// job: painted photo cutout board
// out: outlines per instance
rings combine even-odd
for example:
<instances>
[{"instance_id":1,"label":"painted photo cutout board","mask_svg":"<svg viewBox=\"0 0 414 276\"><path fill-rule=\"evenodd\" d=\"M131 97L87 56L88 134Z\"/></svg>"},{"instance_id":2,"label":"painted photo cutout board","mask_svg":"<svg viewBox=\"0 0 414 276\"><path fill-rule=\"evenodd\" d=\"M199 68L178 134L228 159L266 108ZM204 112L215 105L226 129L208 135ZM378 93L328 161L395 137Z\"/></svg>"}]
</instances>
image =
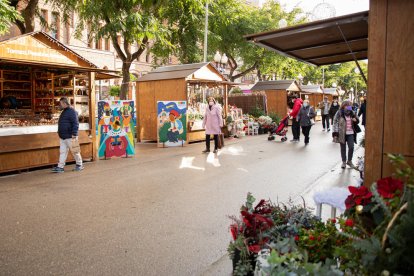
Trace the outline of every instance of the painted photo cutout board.
<instances>
[{"instance_id":1,"label":"painted photo cutout board","mask_svg":"<svg viewBox=\"0 0 414 276\"><path fill-rule=\"evenodd\" d=\"M98 119L97 128L98 150L98 154L99 158L104 159L115 157L126 157L135 155L135 144L134 140L135 134L136 119L134 105L134 101L106 100L104 101L98 101Z\"/></svg>"},{"instance_id":2,"label":"painted photo cutout board","mask_svg":"<svg viewBox=\"0 0 414 276\"><path fill-rule=\"evenodd\" d=\"M158 142L158 147L173 147L182 146L186 143L187 135L187 101L157 101L157 120Z\"/></svg>"}]
</instances>

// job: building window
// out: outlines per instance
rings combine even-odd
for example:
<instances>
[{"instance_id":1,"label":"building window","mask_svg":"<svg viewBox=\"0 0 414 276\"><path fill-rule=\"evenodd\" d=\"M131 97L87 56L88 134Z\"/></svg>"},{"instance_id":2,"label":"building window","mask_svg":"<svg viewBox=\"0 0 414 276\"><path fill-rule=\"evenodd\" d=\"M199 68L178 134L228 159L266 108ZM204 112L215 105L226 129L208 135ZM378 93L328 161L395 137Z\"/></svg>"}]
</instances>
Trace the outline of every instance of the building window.
<instances>
[{"instance_id":1,"label":"building window","mask_svg":"<svg viewBox=\"0 0 414 276\"><path fill-rule=\"evenodd\" d=\"M95 49L103 50L102 49L102 39L96 39L95 42Z\"/></svg>"},{"instance_id":2,"label":"building window","mask_svg":"<svg viewBox=\"0 0 414 276\"><path fill-rule=\"evenodd\" d=\"M65 42L66 44L70 44L70 25L68 21L65 25Z\"/></svg>"},{"instance_id":3,"label":"building window","mask_svg":"<svg viewBox=\"0 0 414 276\"><path fill-rule=\"evenodd\" d=\"M41 21L42 31L47 32L47 28L49 23L48 20L48 10L42 9L41 12L41 17L42 15Z\"/></svg>"},{"instance_id":4,"label":"building window","mask_svg":"<svg viewBox=\"0 0 414 276\"><path fill-rule=\"evenodd\" d=\"M106 51L110 51L110 42L109 38L106 38L105 41L105 49Z\"/></svg>"},{"instance_id":5,"label":"building window","mask_svg":"<svg viewBox=\"0 0 414 276\"><path fill-rule=\"evenodd\" d=\"M149 51L146 53L145 61L146 63L150 63L151 61L151 55Z\"/></svg>"},{"instance_id":6,"label":"building window","mask_svg":"<svg viewBox=\"0 0 414 276\"><path fill-rule=\"evenodd\" d=\"M52 13L51 28L51 36L56 39L59 40L60 38L60 18L59 13L54 12Z\"/></svg>"}]
</instances>

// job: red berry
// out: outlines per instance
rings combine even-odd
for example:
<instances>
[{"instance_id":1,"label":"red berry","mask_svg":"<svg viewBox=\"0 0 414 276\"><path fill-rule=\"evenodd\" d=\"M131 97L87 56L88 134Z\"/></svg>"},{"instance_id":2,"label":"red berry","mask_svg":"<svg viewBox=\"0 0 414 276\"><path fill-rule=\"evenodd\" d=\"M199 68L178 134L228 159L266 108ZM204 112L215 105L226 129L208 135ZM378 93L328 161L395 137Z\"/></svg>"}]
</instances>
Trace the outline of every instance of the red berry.
<instances>
[{"instance_id":1,"label":"red berry","mask_svg":"<svg viewBox=\"0 0 414 276\"><path fill-rule=\"evenodd\" d=\"M296 240L294 241L299 241L299 236L297 234L294 239Z\"/></svg>"},{"instance_id":2,"label":"red berry","mask_svg":"<svg viewBox=\"0 0 414 276\"><path fill-rule=\"evenodd\" d=\"M334 218L330 220L332 221L331 222L334 224L336 223L336 219Z\"/></svg>"},{"instance_id":3,"label":"red berry","mask_svg":"<svg viewBox=\"0 0 414 276\"><path fill-rule=\"evenodd\" d=\"M309 237L310 240L315 240L315 237L311 235Z\"/></svg>"}]
</instances>

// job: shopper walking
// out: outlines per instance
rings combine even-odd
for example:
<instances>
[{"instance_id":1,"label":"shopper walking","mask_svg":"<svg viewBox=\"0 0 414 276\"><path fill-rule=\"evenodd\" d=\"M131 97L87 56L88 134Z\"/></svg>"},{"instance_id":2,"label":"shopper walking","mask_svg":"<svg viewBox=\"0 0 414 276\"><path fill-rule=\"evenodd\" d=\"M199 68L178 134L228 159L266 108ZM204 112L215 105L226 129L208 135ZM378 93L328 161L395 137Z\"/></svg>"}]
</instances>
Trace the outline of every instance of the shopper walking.
<instances>
[{"instance_id":1,"label":"shopper walking","mask_svg":"<svg viewBox=\"0 0 414 276\"><path fill-rule=\"evenodd\" d=\"M302 106L303 102L303 100L297 96L295 95L292 100L294 104L293 105L292 111L289 114L289 115L292 120L292 129L293 139L289 142L299 142L300 140L300 125L298 120L297 119L298 114Z\"/></svg>"},{"instance_id":2,"label":"shopper walking","mask_svg":"<svg viewBox=\"0 0 414 276\"><path fill-rule=\"evenodd\" d=\"M83 170L82 158L81 156L80 149L74 152L72 146L73 143L78 143L78 132L79 124L77 112L71 107L67 97L62 97L59 102L62 110L63 110L59 118L58 123L58 133L60 140L60 153L59 162L57 166L52 169L53 172L60 173L64 173L64 168L69 150L71 150L76 162L76 166L73 171L79 171Z\"/></svg>"},{"instance_id":3,"label":"shopper walking","mask_svg":"<svg viewBox=\"0 0 414 276\"><path fill-rule=\"evenodd\" d=\"M223 127L222 110L220 106L216 104L215 98L210 97L208 101L209 105L205 113L203 121L203 128L205 128L206 138L206 149L201 152L206 153L210 152L210 136L214 134L214 153L218 152L218 142L219 137L218 137L221 133L221 128Z\"/></svg>"},{"instance_id":4,"label":"shopper walking","mask_svg":"<svg viewBox=\"0 0 414 276\"><path fill-rule=\"evenodd\" d=\"M364 98L363 102L360 107L360 109L358 113L358 117L360 117L362 114L362 124L364 127L365 129L366 121L366 98Z\"/></svg>"},{"instance_id":5,"label":"shopper walking","mask_svg":"<svg viewBox=\"0 0 414 276\"><path fill-rule=\"evenodd\" d=\"M344 101L341 106L340 110L336 114L334 119L333 136L338 138L338 141L340 144L342 163L341 168L345 169L347 164L352 168L356 168L352 162L354 149L354 145L356 142L356 138L357 134L360 130L358 125L359 121L358 117L355 114L352 109L352 103L349 101ZM346 146L348 146L348 157L346 154Z\"/></svg>"},{"instance_id":6,"label":"shopper walking","mask_svg":"<svg viewBox=\"0 0 414 276\"><path fill-rule=\"evenodd\" d=\"M329 114L329 113L331 106L331 104L329 100L328 102L328 97L326 96L325 95L323 101L318 104L319 109L321 109L322 121L323 131L325 131L325 128L329 133L330 129Z\"/></svg>"},{"instance_id":7,"label":"shopper walking","mask_svg":"<svg viewBox=\"0 0 414 276\"><path fill-rule=\"evenodd\" d=\"M331 124L333 125L333 121L334 117L339 109L340 106L338 100L336 99L334 99L332 104L329 110L329 115L331 120Z\"/></svg>"},{"instance_id":8,"label":"shopper walking","mask_svg":"<svg viewBox=\"0 0 414 276\"><path fill-rule=\"evenodd\" d=\"M313 108L309 105L309 101L305 100L298 114L298 121L302 129L302 132L305 138L304 141L306 147L309 143L309 137L311 128L314 123L314 119L316 116L316 114Z\"/></svg>"}]
</instances>

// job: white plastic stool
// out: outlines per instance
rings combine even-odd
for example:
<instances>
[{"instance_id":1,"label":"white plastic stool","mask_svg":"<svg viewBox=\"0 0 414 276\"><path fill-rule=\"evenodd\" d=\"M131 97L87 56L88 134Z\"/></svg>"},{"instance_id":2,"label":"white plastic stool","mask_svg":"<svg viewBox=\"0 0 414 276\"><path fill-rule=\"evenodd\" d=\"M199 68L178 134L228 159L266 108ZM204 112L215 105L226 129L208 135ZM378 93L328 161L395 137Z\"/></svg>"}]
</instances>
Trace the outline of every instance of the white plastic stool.
<instances>
[{"instance_id":1,"label":"white plastic stool","mask_svg":"<svg viewBox=\"0 0 414 276\"><path fill-rule=\"evenodd\" d=\"M316 216L321 218L322 209L322 205L325 204L331 206L331 218L336 218L336 210L338 209L343 212L346 208L345 205L345 201L349 194L350 194L347 188L334 187L330 189L318 191L314 193L313 198L316 205Z\"/></svg>"}]
</instances>

